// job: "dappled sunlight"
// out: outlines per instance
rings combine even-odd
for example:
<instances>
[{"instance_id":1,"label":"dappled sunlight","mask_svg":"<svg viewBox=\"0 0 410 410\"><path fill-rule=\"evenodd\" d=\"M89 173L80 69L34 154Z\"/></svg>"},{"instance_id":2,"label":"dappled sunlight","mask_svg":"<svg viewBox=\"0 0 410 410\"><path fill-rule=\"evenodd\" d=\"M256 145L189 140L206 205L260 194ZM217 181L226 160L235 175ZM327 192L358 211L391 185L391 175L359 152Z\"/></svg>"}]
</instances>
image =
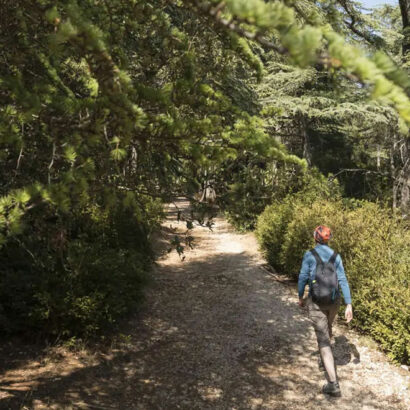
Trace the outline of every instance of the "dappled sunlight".
<instances>
[{"instance_id":1,"label":"dappled sunlight","mask_svg":"<svg viewBox=\"0 0 410 410\"><path fill-rule=\"evenodd\" d=\"M0 71L0 335L0 409L237 410L321 410L410 410L408 326L410 239L410 0L395 0L395 7L364 8L363 0L310 1L306 0L1 0L0 13L1 66ZM302 256L304 260L300 284L305 276L315 302L327 300L335 309L325 316L333 321L340 282L347 308L344 318L336 319L332 340L324 315L302 306L296 283ZM307 251L314 240L324 246L329 240L336 251L329 261L310 258Z\"/></svg>"},{"instance_id":2,"label":"dappled sunlight","mask_svg":"<svg viewBox=\"0 0 410 410\"><path fill-rule=\"evenodd\" d=\"M372 382L366 379L366 366L371 366L371 361L340 328L336 328L335 357L344 396L338 400L325 397L320 392L321 385L327 380L318 367L318 352L315 337L305 311L297 306L296 283L279 283L261 267L262 261L255 243L246 235L218 235L220 225L216 224L214 231L203 231L200 246L189 251L183 263L173 252L159 263L155 272L155 281L147 293L146 308L132 320L124 331L129 335L124 342L96 360L61 358L61 364L71 359L71 367L65 370L57 361L43 366L42 371L30 373L30 362L6 373L0 388L9 395L1 397L0 404L12 408L22 403L34 407L61 408L68 404L76 408L135 409L266 409L324 409L331 405L338 409L351 409L352 403L362 409L405 409L403 403L395 391L385 392L381 398ZM363 365L363 356L368 361ZM38 362L32 368L37 370Z\"/></svg>"},{"instance_id":3,"label":"dappled sunlight","mask_svg":"<svg viewBox=\"0 0 410 410\"><path fill-rule=\"evenodd\" d=\"M198 387L198 391L201 396L202 399L206 401L214 401L220 399L223 393L222 389L218 388L219 387L204 386L204 387L200 385Z\"/></svg>"}]
</instances>

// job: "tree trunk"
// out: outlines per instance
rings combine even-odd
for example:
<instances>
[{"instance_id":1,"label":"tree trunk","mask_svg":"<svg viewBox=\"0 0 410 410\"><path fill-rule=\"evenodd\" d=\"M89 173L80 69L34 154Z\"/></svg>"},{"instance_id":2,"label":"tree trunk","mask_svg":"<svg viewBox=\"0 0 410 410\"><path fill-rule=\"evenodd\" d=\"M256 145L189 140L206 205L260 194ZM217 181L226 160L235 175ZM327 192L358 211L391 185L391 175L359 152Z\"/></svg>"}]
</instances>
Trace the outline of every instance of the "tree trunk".
<instances>
[{"instance_id":1,"label":"tree trunk","mask_svg":"<svg viewBox=\"0 0 410 410\"><path fill-rule=\"evenodd\" d=\"M403 56L404 58L409 51L410 53L410 0L399 0L399 4L402 18L403 29L403 33L404 37L402 47Z\"/></svg>"},{"instance_id":2,"label":"tree trunk","mask_svg":"<svg viewBox=\"0 0 410 410\"><path fill-rule=\"evenodd\" d=\"M403 213L407 213L410 207L410 140L406 140L403 145L401 149L401 154L403 165L400 175L400 206Z\"/></svg>"},{"instance_id":3,"label":"tree trunk","mask_svg":"<svg viewBox=\"0 0 410 410\"><path fill-rule=\"evenodd\" d=\"M396 139L394 134L392 138L393 139L393 143L390 148L390 167L392 183L392 206L393 210L397 209L398 195L398 188L397 173L395 163L395 157Z\"/></svg>"},{"instance_id":4,"label":"tree trunk","mask_svg":"<svg viewBox=\"0 0 410 410\"><path fill-rule=\"evenodd\" d=\"M407 214L409 209L410 199L410 166L405 166L407 167L403 170L403 174L401 180L401 209L404 214Z\"/></svg>"},{"instance_id":5,"label":"tree trunk","mask_svg":"<svg viewBox=\"0 0 410 410\"><path fill-rule=\"evenodd\" d=\"M312 163L312 155L310 142L309 137L307 130L307 125L305 120L301 120L300 122L300 126L301 134L303 138L303 157L306 161L309 167L311 167Z\"/></svg>"},{"instance_id":6,"label":"tree trunk","mask_svg":"<svg viewBox=\"0 0 410 410\"><path fill-rule=\"evenodd\" d=\"M378 143L377 148L377 161L376 166L377 164L377 170L380 171L381 165L381 147Z\"/></svg>"}]
</instances>

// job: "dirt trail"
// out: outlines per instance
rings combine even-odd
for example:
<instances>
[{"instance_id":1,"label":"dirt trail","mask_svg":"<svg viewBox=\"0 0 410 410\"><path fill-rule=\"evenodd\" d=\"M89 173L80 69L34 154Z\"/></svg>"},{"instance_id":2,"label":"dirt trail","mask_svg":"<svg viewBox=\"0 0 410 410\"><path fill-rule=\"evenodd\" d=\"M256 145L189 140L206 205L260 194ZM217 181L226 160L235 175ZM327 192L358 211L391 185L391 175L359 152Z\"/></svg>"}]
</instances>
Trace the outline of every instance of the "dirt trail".
<instances>
[{"instance_id":1,"label":"dirt trail","mask_svg":"<svg viewBox=\"0 0 410 410\"><path fill-rule=\"evenodd\" d=\"M104 354L59 352L60 357L26 358L3 367L0 392L0 408L111 409L359 409L410 409L409 386L409 372L389 364L385 357L364 339L340 324L335 329L335 354L343 397L338 399L324 397L319 391L326 378L318 368L316 341L305 312L296 305L296 285L279 283L266 271L253 234L238 235L223 218L217 218L212 232L206 228L195 228L196 247L187 251L184 263L175 252L165 254L159 259L153 286L149 289L145 306L137 318L131 321L123 341ZM166 226L171 225L182 231L184 224L175 222L175 210L171 206ZM188 205L180 201L179 206Z\"/></svg>"}]
</instances>

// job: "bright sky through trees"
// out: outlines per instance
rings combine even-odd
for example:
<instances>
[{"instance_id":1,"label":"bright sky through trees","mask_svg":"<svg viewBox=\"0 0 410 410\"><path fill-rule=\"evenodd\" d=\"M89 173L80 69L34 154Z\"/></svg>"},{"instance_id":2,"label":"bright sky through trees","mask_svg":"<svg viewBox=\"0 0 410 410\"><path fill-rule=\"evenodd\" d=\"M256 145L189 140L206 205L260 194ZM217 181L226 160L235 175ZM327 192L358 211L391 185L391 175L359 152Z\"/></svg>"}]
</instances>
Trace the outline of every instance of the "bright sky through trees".
<instances>
[{"instance_id":1,"label":"bright sky through trees","mask_svg":"<svg viewBox=\"0 0 410 410\"><path fill-rule=\"evenodd\" d=\"M361 0L361 2L366 8L378 6L384 4L388 4L397 5L397 0Z\"/></svg>"}]
</instances>

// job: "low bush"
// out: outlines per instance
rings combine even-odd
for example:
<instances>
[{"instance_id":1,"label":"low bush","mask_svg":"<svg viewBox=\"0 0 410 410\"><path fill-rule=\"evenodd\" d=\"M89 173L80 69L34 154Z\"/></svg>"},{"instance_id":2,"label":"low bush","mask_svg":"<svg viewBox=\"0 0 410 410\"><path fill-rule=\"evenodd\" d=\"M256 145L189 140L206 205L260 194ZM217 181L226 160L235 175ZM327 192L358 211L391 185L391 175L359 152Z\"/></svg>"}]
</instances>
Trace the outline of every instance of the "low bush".
<instances>
[{"instance_id":1,"label":"low bush","mask_svg":"<svg viewBox=\"0 0 410 410\"><path fill-rule=\"evenodd\" d=\"M265 257L270 265L276 269L281 270L285 268L278 256L280 254L282 247L283 239L286 233L286 230L293 216L293 206L290 198L285 200L281 203L277 201L266 207L264 212L259 217L255 232L260 244L261 244L264 251Z\"/></svg>"},{"instance_id":2,"label":"low bush","mask_svg":"<svg viewBox=\"0 0 410 410\"><path fill-rule=\"evenodd\" d=\"M269 163L261 161L252 166L240 167L233 174L236 181L230 185L219 201L219 205L224 210L228 220L238 231L246 231L255 229L258 216L262 213L266 206L273 203L277 204L282 202L287 197L303 198L305 202L313 201L319 197L332 198L341 196L340 188L337 179L330 181L315 169L304 169L296 165L285 165L278 162Z\"/></svg>"},{"instance_id":3,"label":"low bush","mask_svg":"<svg viewBox=\"0 0 410 410\"><path fill-rule=\"evenodd\" d=\"M337 181L329 181L314 170L310 170L310 173L306 173L297 193L276 200L264 209L264 212L260 214L257 220L255 232L261 245L266 258L272 267L280 271L283 270L297 272L298 267L295 263L296 259L286 260L286 255L281 256L283 244L289 236L287 232L290 224L294 218L295 213L302 212L307 208L316 202L318 198L340 200L341 194ZM305 244L300 245L300 249L304 249L304 245L308 244L309 240L311 236L307 235L305 239ZM297 249L296 253L301 253Z\"/></svg>"},{"instance_id":4,"label":"low bush","mask_svg":"<svg viewBox=\"0 0 410 410\"><path fill-rule=\"evenodd\" d=\"M258 219L257 234L261 247L270 263L283 272L297 278L304 252L314 246L313 231L316 225L325 224L332 228L335 237L330 245L341 254L352 293L355 316L354 326L374 337L394 360L409 364L410 356L410 331L409 327L410 317L410 233L401 221L393 217L390 211L382 208L377 204L364 201L344 203L340 198L333 201L324 199L308 203L302 198L291 197L282 203L268 206Z\"/></svg>"},{"instance_id":5,"label":"low bush","mask_svg":"<svg viewBox=\"0 0 410 410\"><path fill-rule=\"evenodd\" d=\"M137 306L141 299L143 286L146 282L152 259L149 237L150 229L160 217L160 206L151 204L151 220L139 218L134 213L123 208L112 211L103 211L96 207L64 216L47 215L43 210L44 215L33 215L34 223L28 224L21 234L10 239L0 250L1 273L0 278L0 323L2 331L8 333L26 333L62 338L77 336L88 338L112 326L128 312Z\"/></svg>"}]
</instances>

